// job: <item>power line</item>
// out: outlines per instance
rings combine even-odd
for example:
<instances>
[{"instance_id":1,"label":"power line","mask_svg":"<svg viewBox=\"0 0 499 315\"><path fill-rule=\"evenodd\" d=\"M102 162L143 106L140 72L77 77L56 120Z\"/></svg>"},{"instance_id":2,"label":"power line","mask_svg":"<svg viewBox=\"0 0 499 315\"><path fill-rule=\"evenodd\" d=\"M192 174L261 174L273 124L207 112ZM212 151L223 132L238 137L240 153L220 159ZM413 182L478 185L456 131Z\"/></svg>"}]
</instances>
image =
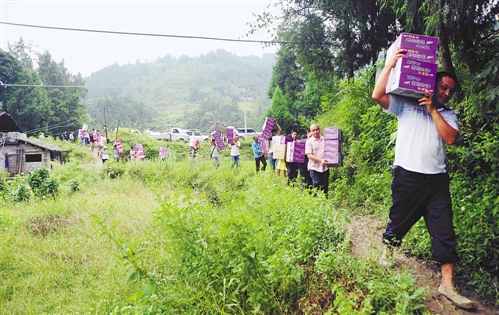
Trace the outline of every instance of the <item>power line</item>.
<instances>
[{"instance_id":1,"label":"power line","mask_svg":"<svg viewBox=\"0 0 499 315\"><path fill-rule=\"evenodd\" d=\"M42 84L38 85L26 84L14 84L2 83L0 80L0 86L11 87L49 87L68 88L86 88L86 86L73 86L55 85L48 85Z\"/></svg>"},{"instance_id":2,"label":"power line","mask_svg":"<svg viewBox=\"0 0 499 315\"><path fill-rule=\"evenodd\" d=\"M44 87L48 88L52 87L63 88L130 88L130 85L89 85L91 86L85 85L66 85L68 86L60 85L49 85L41 84L37 85L29 84L16 84L2 83L0 80L0 86L9 87ZM200 88L217 87L214 85L210 86L202 85L174 85L169 86L170 89L183 88ZM164 85L136 85L132 87L150 88L165 87Z\"/></svg>"},{"instance_id":3,"label":"power line","mask_svg":"<svg viewBox=\"0 0 499 315\"><path fill-rule=\"evenodd\" d=\"M160 34L150 33L123 32L119 31L111 31L103 30L85 29L58 27L46 26L5 22L0 21L0 24L15 26L37 28L57 30L72 31L99 33L122 35L146 36L157 37L180 38L187 39L199 39L220 41L237 42L253 43L272 44L284 44L287 42L277 41L251 40L249 39L234 39L214 37L195 36L183 35Z\"/></svg>"}]
</instances>

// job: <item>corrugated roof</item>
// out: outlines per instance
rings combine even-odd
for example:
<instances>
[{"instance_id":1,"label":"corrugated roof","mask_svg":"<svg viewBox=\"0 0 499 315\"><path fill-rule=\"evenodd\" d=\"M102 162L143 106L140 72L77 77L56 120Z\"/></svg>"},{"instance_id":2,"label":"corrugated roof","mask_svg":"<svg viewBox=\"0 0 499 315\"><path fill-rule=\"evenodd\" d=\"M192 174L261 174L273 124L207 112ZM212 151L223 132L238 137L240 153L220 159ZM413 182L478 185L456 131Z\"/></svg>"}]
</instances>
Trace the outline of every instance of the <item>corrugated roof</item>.
<instances>
[{"instance_id":1,"label":"corrugated roof","mask_svg":"<svg viewBox=\"0 0 499 315\"><path fill-rule=\"evenodd\" d=\"M44 141L43 140L35 139L23 138L25 139L19 139L19 141L23 141L42 148L52 151L57 151L62 152L67 151L62 148L56 145L51 144Z\"/></svg>"}]
</instances>

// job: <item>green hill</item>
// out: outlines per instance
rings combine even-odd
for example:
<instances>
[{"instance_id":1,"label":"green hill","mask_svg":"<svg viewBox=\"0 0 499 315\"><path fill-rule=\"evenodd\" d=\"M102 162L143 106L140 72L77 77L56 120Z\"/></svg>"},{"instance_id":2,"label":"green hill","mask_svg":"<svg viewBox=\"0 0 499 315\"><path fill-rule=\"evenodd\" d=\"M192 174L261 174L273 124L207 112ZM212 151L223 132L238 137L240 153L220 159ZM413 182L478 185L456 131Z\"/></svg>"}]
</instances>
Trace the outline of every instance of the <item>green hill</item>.
<instances>
[{"instance_id":1,"label":"green hill","mask_svg":"<svg viewBox=\"0 0 499 315\"><path fill-rule=\"evenodd\" d=\"M182 56L177 59L169 55L159 58L155 62L120 65L114 64L94 73L85 79L88 93L85 101L89 112L96 125L104 125L104 108L108 127L115 128L120 120L120 125L141 129L163 130L173 125L182 127L196 129L206 132L215 123L225 123L229 125L243 125L244 120L243 107L244 102L242 86L249 86L246 96L246 105L248 126L259 126L270 103L266 95L275 59L274 54L266 54L261 57L251 56L240 57L222 50L195 57Z\"/></svg>"}]
</instances>

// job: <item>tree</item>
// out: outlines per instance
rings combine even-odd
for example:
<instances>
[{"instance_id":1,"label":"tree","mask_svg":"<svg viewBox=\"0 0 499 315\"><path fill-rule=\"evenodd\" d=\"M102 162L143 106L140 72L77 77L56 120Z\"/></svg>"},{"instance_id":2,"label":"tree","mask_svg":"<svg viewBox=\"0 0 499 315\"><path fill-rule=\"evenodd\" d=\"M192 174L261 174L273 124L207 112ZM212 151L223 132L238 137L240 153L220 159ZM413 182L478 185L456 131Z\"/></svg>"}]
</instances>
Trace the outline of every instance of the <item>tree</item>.
<instances>
[{"instance_id":1,"label":"tree","mask_svg":"<svg viewBox=\"0 0 499 315\"><path fill-rule=\"evenodd\" d=\"M334 0L281 0L282 15L276 17L267 13L257 16L257 21L251 24L253 30L260 28L268 28L277 22L283 21L274 33L274 40L288 47L295 52L301 66L308 71L315 71L317 75L334 72L340 77L353 78L355 71L376 61L381 50L394 40L397 32L395 15L391 9L381 6L380 0L366 1Z\"/></svg>"},{"instance_id":2,"label":"tree","mask_svg":"<svg viewBox=\"0 0 499 315\"><path fill-rule=\"evenodd\" d=\"M266 116L274 118L276 120L283 130L287 131L293 127L295 127L297 121L289 111L290 103L289 97L283 94L280 88L276 87L274 94L272 98L272 103L270 108L267 112Z\"/></svg>"},{"instance_id":3,"label":"tree","mask_svg":"<svg viewBox=\"0 0 499 315\"><path fill-rule=\"evenodd\" d=\"M49 52L38 53L38 71L42 84L46 86L48 97L52 104L53 115L49 119L49 124L52 126L54 134L61 134L68 129L76 129L81 126L86 117L86 110L81 100L85 96L87 91L84 85L85 83L80 74L76 75L71 75L64 66L64 61L58 63L53 60Z\"/></svg>"},{"instance_id":4,"label":"tree","mask_svg":"<svg viewBox=\"0 0 499 315\"><path fill-rule=\"evenodd\" d=\"M477 0L473 1L457 0L442 0L438 1L422 0L381 0L383 7L393 10L397 17L402 31L435 36L439 37L439 43L441 62L444 70L452 73L456 73L452 55L458 60L465 63L472 76L476 75L482 71L487 63L497 52L497 45L499 2L491 0Z\"/></svg>"},{"instance_id":5,"label":"tree","mask_svg":"<svg viewBox=\"0 0 499 315\"><path fill-rule=\"evenodd\" d=\"M228 125L238 126L242 124L243 120L243 111L237 107L237 103L233 101L231 97L227 96L223 97L220 93L213 93L205 100L201 101L201 105L199 109L193 112L185 113L188 127L201 130L209 130L215 121Z\"/></svg>"},{"instance_id":6,"label":"tree","mask_svg":"<svg viewBox=\"0 0 499 315\"><path fill-rule=\"evenodd\" d=\"M301 75L301 71L298 64L296 55L286 46L282 46L277 53L278 58L276 64L273 68L272 77L267 93L268 97L272 98L276 88L279 87L282 93L290 95L292 99L296 99L298 93L304 89L304 81Z\"/></svg>"},{"instance_id":7,"label":"tree","mask_svg":"<svg viewBox=\"0 0 499 315\"><path fill-rule=\"evenodd\" d=\"M40 80L37 73L24 67L12 54L0 50L0 80L3 84L0 88L0 102L2 109L10 115L20 128L24 132L28 133L42 131L47 131L48 123L47 117L52 114L51 105L47 97L46 91L40 87Z\"/></svg>"},{"instance_id":8,"label":"tree","mask_svg":"<svg viewBox=\"0 0 499 315\"><path fill-rule=\"evenodd\" d=\"M21 36L18 42L14 43L15 44L8 43L8 50L21 64L25 68L29 70L34 70L34 64L32 56L35 54L31 43L27 44L24 41Z\"/></svg>"}]
</instances>

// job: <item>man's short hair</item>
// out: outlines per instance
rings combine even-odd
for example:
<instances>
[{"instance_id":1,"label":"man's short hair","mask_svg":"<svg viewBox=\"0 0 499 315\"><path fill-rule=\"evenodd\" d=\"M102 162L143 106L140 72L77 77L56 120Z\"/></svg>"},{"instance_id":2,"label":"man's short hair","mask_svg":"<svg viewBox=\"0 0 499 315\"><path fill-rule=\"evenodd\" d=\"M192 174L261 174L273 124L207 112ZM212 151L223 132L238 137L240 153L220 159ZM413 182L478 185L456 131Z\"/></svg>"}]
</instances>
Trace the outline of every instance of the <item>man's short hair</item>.
<instances>
[{"instance_id":1,"label":"man's short hair","mask_svg":"<svg viewBox=\"0 0 499 315\"><path fill-rule=\"evenodd\" d=\"M291 133L295 133L294 132L298 133L298 131L295 127L294 129L292 129Z\"/></svg>"},{"instance_id":2,"label":"man's short hair","mask_svg":"<svg viewBox=\"0 0 499 315\"><path fill-rule=\"evenodd\" d=\"M443 79L441 78L447 77L451 78L454 82L458 82L457 77L455 74L449 72L443 71L439 71L441 72L437 72L436 77L436 83L438 83Z\"/></svg>"}]
</instances>

